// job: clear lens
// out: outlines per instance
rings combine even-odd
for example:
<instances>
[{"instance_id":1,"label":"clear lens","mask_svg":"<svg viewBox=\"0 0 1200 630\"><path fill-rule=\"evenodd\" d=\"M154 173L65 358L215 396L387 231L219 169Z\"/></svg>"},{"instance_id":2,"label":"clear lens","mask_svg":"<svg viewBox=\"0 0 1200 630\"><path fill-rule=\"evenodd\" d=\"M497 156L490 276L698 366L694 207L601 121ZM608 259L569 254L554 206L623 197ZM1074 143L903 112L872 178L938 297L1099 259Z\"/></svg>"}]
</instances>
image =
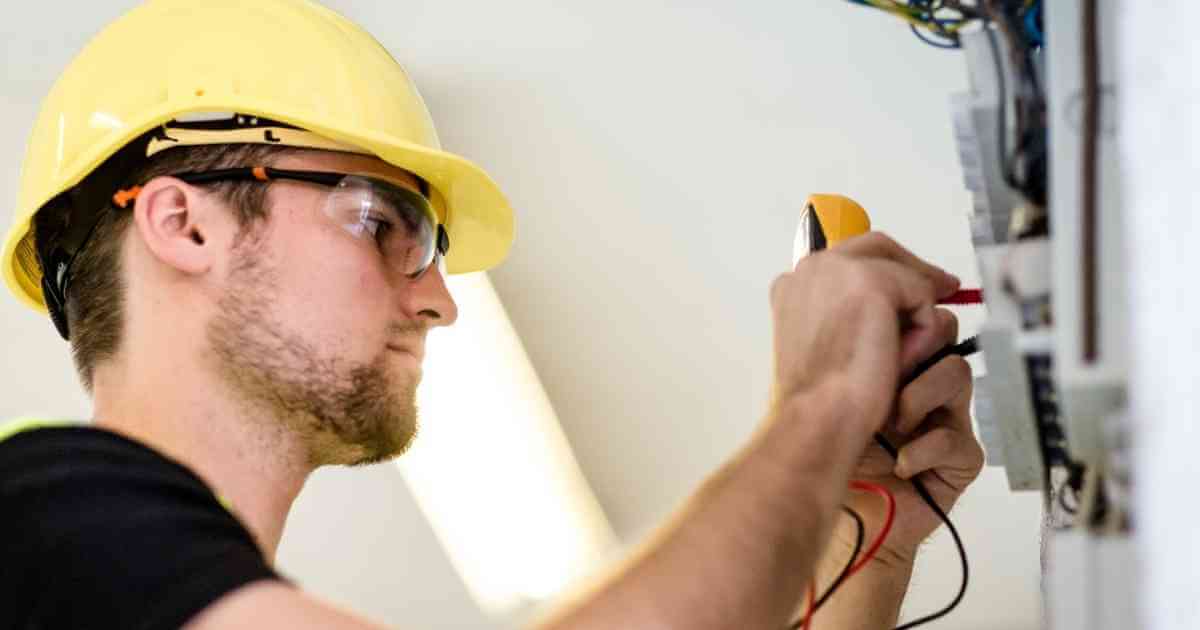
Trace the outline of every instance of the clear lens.
<instances>
[{"instance_id":1,"label":"clear lens","mask_svg":"<svg viewBox=\"0 0 1200 630\"><path fill-rule=\"evenodd\" d=\"M813 217L812 206L807 206L802 212L794 241L793 256L793 266L802 258L813 252L813 243L811 237L811 233Z\"/></svg>"},{"instance_id":2,"label":"clear lens","mask_svg":"<svg viewBox=\"0 0 1200 630\"><path fill-rule=\"evenodd\" d=\"M437 253L436 243L437 227L435 215L427 199L415 191L372 177L350 174L331 190L325 203L325 214L354 237L365 242L371 242L389 267L411 277L417 277L433 263Z\"/></svg>"}]
</instances>

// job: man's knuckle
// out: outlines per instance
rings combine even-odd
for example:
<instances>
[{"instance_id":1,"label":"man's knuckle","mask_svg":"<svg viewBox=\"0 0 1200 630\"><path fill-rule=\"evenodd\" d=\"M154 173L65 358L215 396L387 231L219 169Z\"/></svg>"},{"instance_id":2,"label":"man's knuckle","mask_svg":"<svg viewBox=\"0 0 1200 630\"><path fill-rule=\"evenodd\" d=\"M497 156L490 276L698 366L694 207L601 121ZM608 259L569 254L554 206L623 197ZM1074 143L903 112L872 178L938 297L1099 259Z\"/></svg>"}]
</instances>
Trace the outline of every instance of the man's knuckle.
<instances>
[{"instance_id":1,"label":"man's knuckle","mask_svg":"<svg viewBox=\"0 0 1200 630\"><path fill-rule=\"evenodd\" d=\"M786 286L793 274L789 272L781 274L774 279L771 284L769 290L769 298L770 302L773 306L777 306L782 298L782 294L786 290Z\"/></svg>"},{"instance_id":2,"label":"man's knuckle","mask_svg":"<svg viewBox=\"0 0 1200 630\"><path fill-rule=\"evenodd\" d=\"M971 445L971 462L970 471L973 478L981 474L985 464L986 455L984 450L977 440L972 437L969 441Z\"/></svg>"},{"instance_id":3,"label":"man's knuckle","mask_svg":"<svg viewBox=\"0 0 1200 630\"><path fill-rule=\"evenodd\" d=\"M973 376L973 371L968 361L964 358L960 356L952 356L948 358L948 368L956 381L966 381L969 385Z\"/></svg>"},{"instance_id":4,"label":"man's knuckle","mask_svg":"<svg viewBox=\"0 0 1200 630\"><path fill-rule=\"evenodd\" d=\"M955 440L953 432L949 429L941 428L930 433L930 437L932 449L937 452L946 453L951 452L955 445Z\"/></svg>"},{"instance_id":5,"label":"man's knuckle","mask_svg":"<svg viewBox=\"0 0 1200 630\"><path fill-rule=\"evenodd\" d=\"M918 288L922 296L928 297L931 301L937 292L937 287L933 280L927 276L908 269L908 273L912 274L913 281Z\"/></svg>"},{"instance_id":6,"label":"man's knuckle","mask_svg":"<svg viewBox=\"0 0 1200 630\"><path fill-rule=\"evenodd\" d=\"M957 315L949 309L942 307L938 307L935 311L936 316L940 325L944 330L956 332L958 328L959 322Z\"/></svg>"},{"instance_id":7,"label":"man's knuckle","mask_svg":"<svg viewBox=\"0 0 1200 630\"><path fill-rule=\"evenodd\" d=\"M872 291L870 287L862 284L856 284L856 285L845 288L841 311L845 314L856 313L868 313L874 310L875 302L877 295Z\"/></svg>"},{"instance_id":8,"label":"man's knuckle","mask_svg":"<svg viewBox=\"0 0 1200 630\"><path fill-rule=\"evenodd\" d=\"M966 401L970 401L974 394L974 370L968 361L967 365L968 377L963 386L962 395Z\"/></svg>"},{"instance_id":9,"label":"man's knuckle","mask_svg":"<svg viewBox=\"0 0 1200 630\"><path fill-rule=\"evenodd\" d=\"M866 234L864 238L866 242L876 247L883 248L890 248L897 245L896 241L886 234L879 231L871 231Z\"/></svg>"},{"instance_id":10,"label":"man's knuckle","mask_svg":"<svg viewBox=\"0 0 1200 630\"><path fill-rule=\"evenodd\" d=\"M867 297L877 294L880 288L881 280L879 272L869 265L864 263L856 263L846 266L844 288L854 297Z\"/></svg>"}]
</instances>

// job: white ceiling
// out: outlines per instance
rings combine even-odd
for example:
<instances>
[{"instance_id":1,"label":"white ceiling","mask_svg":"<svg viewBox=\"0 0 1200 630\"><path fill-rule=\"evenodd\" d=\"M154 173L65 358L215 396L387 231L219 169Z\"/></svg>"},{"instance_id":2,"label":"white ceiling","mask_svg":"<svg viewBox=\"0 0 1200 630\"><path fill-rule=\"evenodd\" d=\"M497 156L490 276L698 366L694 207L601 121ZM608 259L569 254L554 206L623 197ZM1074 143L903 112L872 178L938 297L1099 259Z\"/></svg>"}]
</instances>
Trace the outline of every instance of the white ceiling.
<instances>
[{"instance_id":1,"label":"white ceiling","mask_svg":"<svg viewBox=\"0 0 1200 630\"><path fill-rule=\"evenodd\" d=\"M843 192L863 202L879 228L969 280L975 276L946 97L965 86L965 71L957 54L923 47L897 21L839 0L743 3L614 0L607 2L425 0L387 3L341 0L326 3L364 24L409 68L429 104L445 145L483 165L509 194L518 212L518 242L509 260L491 275L592 485L621 538L633 542L670 512L704 476L735 450L762 416L768 383L771 339L766 287L788 264L798 207L809 192ZM481 628L489 623L473 608L392 466L319 472L295 508L280 557L284 568L313 589L390 623L408 627ZM972 590L953 625L974 629L1032 627L1037 624L1037 499L1007 494L1001 475L990 470L955 513L974 563ZM0 153L0 197L11 212L24 137L55 75L96 30L134 1L53 1L22 5L21 20L0 25L0 62L4 69L0 132L10 148ZM46 321L3 299L0 316L12 339L0 363L0 417L33 413L86 417L88 404L75 385L67 351ZM957 562L944 535L925 554L907 612L939 608L958 586ZM967 313L963 330L976 328L979 314Z\"/></svg>"}]
</instances>

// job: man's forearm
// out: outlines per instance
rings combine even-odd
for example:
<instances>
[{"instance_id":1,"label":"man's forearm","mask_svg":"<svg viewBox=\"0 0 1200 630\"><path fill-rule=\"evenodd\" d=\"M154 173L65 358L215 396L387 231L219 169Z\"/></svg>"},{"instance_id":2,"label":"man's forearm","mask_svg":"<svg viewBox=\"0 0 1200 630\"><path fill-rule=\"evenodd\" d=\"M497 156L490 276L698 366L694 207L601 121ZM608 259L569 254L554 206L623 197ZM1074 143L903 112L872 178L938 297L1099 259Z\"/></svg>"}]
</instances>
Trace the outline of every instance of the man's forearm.
<instances>
[{"instance_id":1,"label":"man's forearm","mask_svg":"<svg viewBox=\"0 0 1200 630\"><path fill-rule=\"evenodd\" d=\"M846 408L811 398L784 406L739 455L705 483L676 517L622 569L572 606L539 626L544 630L572 630L623 627L704 630L758 628L772 630L784 628L826 546L855 458L869 438L868 431L857 431L824 414L846 413Z\"/></svg>"}]
</instances>

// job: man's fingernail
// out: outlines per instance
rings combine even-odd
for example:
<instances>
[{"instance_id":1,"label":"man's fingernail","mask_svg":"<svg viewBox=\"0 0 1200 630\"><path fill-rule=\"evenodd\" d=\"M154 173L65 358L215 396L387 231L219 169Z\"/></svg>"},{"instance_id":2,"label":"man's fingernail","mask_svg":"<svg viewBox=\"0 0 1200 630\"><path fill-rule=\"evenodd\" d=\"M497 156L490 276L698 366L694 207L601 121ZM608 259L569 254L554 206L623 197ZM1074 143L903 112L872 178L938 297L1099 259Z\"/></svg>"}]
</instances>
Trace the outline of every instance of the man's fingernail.
<instances>
[{"instance_id":1,"label":"man's fingernail","mask_svg":"<svg viewBox=\"0 0 1200 630\"><path fill-rule=\"evenodd\" d=\"M956 285L961 285L961 279L957 276L951 273L943 271L944 274L946 275L950 282Z\"/></svg>"}]
</instances>

